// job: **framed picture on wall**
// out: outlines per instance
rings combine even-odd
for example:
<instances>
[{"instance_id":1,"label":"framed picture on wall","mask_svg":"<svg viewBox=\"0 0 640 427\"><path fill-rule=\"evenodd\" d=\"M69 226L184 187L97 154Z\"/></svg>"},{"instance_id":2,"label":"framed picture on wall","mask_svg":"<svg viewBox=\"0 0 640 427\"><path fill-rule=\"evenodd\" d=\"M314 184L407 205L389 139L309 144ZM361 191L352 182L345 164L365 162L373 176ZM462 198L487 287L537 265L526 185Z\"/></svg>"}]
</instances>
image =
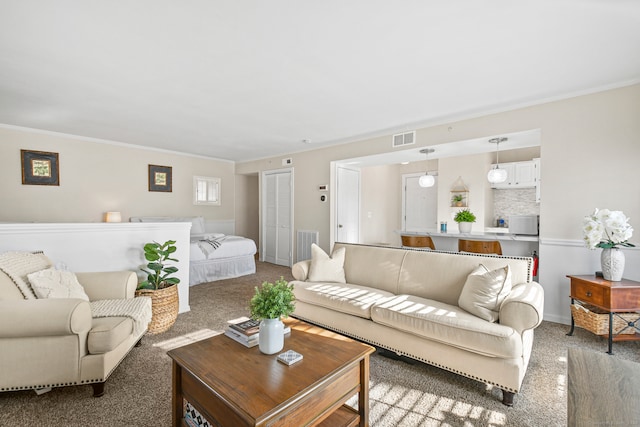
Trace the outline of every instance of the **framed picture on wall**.
<instances>
[{"instance_id":1,"label":"framed picture on wall","mask_svg":"<svg viewBox=\"0 0 640 427\"><path fill-rule=\"evenodd\" d=\"M59 168L58 153L27 150L21 149L22 185L48 185L59 186Z\"/></svg>"},{"instance_id":2,"label":"framed picture on wall","mask_svg":"<svg viewBox=\"0 0 640 427\"><path fill-rule=\"evenodd\" d=\"M168 166L150 165L152 164L148 165L149 181L149 191L160 192L172 192L172 167Z\"/></svg>"}]
</instances>

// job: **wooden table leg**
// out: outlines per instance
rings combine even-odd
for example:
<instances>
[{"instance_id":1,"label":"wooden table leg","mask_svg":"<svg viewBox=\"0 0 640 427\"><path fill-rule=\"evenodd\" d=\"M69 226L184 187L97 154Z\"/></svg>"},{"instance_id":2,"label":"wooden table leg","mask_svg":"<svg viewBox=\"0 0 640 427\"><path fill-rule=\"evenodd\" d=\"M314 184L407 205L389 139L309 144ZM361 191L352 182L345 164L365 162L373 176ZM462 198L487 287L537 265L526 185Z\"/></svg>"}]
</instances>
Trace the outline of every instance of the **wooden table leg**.
<instances>
[{"instance_id":1,"label":"wooden table leg","mask_svg":"<svg viewBox=\"0 0 640 427\"><path fill-rule=\"evenodd\" d=\"M369 427L369 355L367 355L360 361L360 390L359 394L358 407L360 418L360 427Z\"/></svg>"},{"instance_id":2,"label":"wooden table leg","mask_svg":"<svg viewBox=\"0 0 640 427\"><path fill-rule=\"evenodd\" d=\"M182 380L182 368L173 360L172 367L172 425L177 427L182 425L182 420L184 417L183 408L184 404L181 386Z\"/></svg>"}]
</instances>

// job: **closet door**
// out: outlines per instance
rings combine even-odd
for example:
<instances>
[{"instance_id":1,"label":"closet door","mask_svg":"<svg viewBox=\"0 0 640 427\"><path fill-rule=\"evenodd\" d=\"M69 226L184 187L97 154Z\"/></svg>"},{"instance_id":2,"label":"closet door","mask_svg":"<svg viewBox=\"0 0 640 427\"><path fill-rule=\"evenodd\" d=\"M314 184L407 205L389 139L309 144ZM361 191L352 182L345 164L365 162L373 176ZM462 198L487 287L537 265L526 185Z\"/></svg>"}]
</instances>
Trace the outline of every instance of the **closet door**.
<instances>
[{"instance_id":1,"label":"closet door","mask_svg":"<svg viewBox=\"0 0 640 427\"><path fill-rule=\"evenodd\" d=\"M292 169L266 172L263 175L263 261L291 267L292 253L291 255L293 220L292 209L293 203L292 178Z\"/></svg>"}]
</instances>

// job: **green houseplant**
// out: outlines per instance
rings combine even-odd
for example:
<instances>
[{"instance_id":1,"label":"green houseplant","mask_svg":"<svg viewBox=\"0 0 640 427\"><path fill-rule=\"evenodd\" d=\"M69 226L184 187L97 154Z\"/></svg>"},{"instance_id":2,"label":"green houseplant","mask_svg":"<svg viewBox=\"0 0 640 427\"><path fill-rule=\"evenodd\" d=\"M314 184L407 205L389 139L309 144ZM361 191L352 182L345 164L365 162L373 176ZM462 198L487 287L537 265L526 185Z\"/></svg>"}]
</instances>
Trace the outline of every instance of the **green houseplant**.
<instances>
[{"instance_id":1,"label":"green houseplant","mask_svg":"<svg viewBox=\"0 0 640 427\"><path fill-rule=\"evenodd\" d=\"M282 277L273 283L268 282L264 282L260 288L255 287L255 293L250 302L250 308L252 319L261 320L258 340L260 351L266 354L273 354L281 350L284 346L284 326L280 318L287 317L294 312L295 306L294 302L295 298L293 291L293 285L290 284Z\"/></svg>"},{"instance_id":2,"label":"green houseplant","mask_svg":"<svg viewBox=\"0 0 640 427\"><path fill-rule=\"evenodd\" d=\"M463 204L464 196L461 194L456 194L452 196L452 205L458 207L459 207L463 206L464 202Z\"/></svg>"},{"instance_id":3,"label":"green houseplant","mask_svg":"<svg viewBox=\"0 0 640 427\"><path fill-rule=\"evenodd\" d=\"M162 244L155 241L144 245L144 256L147 261L146 268L141 268L147 275L147 279L139 283L135 292L136 296L143 296L151 298L152 304L152 319L147 328L148 334L155 334L167 331L175 322L177 318L179 307L178 285L181 281L178 277L169 277L178 271L176 267L167 263L179 261L171 256L176 252L175 240L169 240Z\"/></svg>"},{"instance_id":4,"label":"green houseplant","mask_svg":"<svg viewBox=\"0 0 640 427\"><path fill-rule=\"evenodd\" d=\"M468 208L460 210L456 213L454 217L454 221L458 223L460 233L467 233L471 232L472 223L476 221L476 216Z\"/></svg>"},{"instance_id":5,"label":"green houseplant","mask_svg":"<svg viewBox=\"0 0 640 427\"><path fill-rule=\"evenodd\" d=\"M178 260L171 257L172 254L176 252L177 248L174 240L170 240L162 244L155 242L144 244L144 257L148 262L146 268L141 268L147 275L147 279L139 284L137 289L151 289L156 290L165 288L180 283L179 278L169 276L177 272L178 268L174 266L167 265L167 261L178 262Z\"/></svg>"}]
</instances>

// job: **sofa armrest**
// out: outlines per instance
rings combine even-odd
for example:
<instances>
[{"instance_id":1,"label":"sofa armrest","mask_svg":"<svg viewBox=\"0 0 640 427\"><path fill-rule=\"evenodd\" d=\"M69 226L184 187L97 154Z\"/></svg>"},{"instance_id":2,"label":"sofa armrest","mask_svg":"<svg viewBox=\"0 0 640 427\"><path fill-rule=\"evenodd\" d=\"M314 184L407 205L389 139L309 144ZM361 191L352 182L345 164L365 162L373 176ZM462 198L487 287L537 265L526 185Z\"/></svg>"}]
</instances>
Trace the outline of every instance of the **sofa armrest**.
<instances>
[{"instance_id":1,"label":"sofa armrest","mask_svg":"<svg viewBox=\"0 0 640 427\"><path fill-rule=\"evenodd\" d=\"M311 260L306 260L295 263L292 268L292 274L295 279L299 281L304 281L307 279L311 262Z\"/></svg>"},{"instance_id":2,"label":"sofa armrest","mask_svg":"<svg viewBox=\"0 0 640 427\"><path fill-rule=\"evenodd\" d=\"M86 301L79 299L52 299L22 300L0 300L0 338L15 338L72 335L86 335L92 326L92 318L90 304Z\"/></svg>"},{"instance_id":3,"label":"sofa armrest","mask_svg":"<svg viewBox=\"0 0 640 427\"><path fill-rule=\"evenodd\" d=\"M500 308L499 317L501 324L513 327L521 334L525 330L537 328L543 320L544 300L544 291L541 285L536 282L530 282L517 285L513 287L511 292L503 302Z\"/></svg>"},{"instance_id":4,"label":"sofa armrest","mask_svg":"<svg viewBox=\"0 0 640 427\"><path fill-rule=\"evenodd\" d=\"M128 299L134 297L138 281L137 275L132 271L113 271L111 272L92 272L76 273L77 278L91 301L109 299Z\"/></svg>"}]
</instances>

